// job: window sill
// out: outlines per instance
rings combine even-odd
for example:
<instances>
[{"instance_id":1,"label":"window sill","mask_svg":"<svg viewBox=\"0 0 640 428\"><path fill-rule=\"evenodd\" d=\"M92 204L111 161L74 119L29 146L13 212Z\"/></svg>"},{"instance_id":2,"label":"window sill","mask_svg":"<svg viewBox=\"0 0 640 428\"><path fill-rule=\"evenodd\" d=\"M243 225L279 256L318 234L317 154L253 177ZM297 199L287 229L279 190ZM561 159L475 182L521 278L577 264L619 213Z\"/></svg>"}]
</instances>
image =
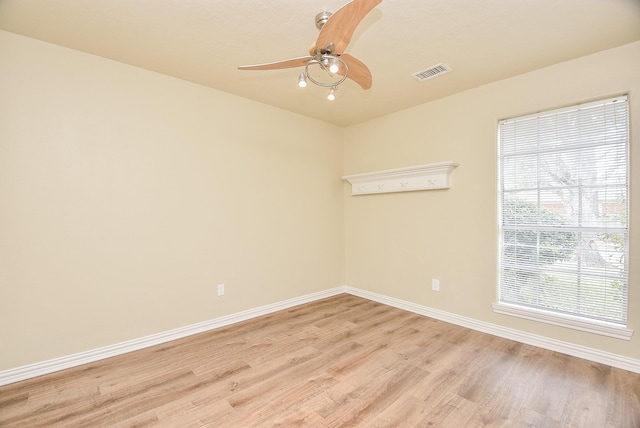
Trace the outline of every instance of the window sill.
<instances>
[{"instance_id":1,"label":"window sill","mask_svg":"<svg viewBox=\"0 0 640 428\"><path fill-rule=\"evenodd\" d=\"M580 318L568 315L561 315L541 310L503 303L494 303L492 306L494 312L502 314L514 316L526 319L587 332L611 337L619 339L629 340L633 334L633 330L627 328L616 324L598 321L586 321Z\"/></svg>"}]
</instances>

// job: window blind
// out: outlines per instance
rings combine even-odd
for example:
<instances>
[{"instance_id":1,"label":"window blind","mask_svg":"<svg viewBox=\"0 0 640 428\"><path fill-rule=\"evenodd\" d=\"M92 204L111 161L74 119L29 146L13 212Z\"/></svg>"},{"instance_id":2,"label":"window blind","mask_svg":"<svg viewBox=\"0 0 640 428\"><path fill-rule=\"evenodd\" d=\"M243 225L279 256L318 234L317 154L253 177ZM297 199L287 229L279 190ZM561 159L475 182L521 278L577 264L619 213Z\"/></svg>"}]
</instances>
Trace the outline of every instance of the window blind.
<instances>
[{"instance_id":1,"label":"window blind","mask_svg":"<svg viewBox=\"0 0 640 428\"><path fill-rule=\"evenodd\" d=\"M536 114L499 121L499 159L500 267L499 298L500 302L625 325L627 314L628 230L628 170L629 130L627 97L623 96Z\"/></svg>"}]
</instances>

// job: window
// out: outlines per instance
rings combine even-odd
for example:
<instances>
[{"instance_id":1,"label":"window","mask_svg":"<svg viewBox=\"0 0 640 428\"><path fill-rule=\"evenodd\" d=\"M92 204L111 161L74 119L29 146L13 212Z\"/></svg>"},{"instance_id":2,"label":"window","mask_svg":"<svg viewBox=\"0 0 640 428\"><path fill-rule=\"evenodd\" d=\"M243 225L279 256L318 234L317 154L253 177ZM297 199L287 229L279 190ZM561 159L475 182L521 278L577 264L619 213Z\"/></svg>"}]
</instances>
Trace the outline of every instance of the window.
<instances>
[{"instance_id":1,"label":"window","mask_svg":"<svg viewBox=\"0 0 640 428\"><path fill-rule=\"evenodd\" d=\"M564 325L572 323L579 328L595 324L625 329L627 314L628 231L628 156L629 144L627 96L499 121L499 190L500 238L499 303L493 307L497 311Z\"/></svg>"}]
</instances>

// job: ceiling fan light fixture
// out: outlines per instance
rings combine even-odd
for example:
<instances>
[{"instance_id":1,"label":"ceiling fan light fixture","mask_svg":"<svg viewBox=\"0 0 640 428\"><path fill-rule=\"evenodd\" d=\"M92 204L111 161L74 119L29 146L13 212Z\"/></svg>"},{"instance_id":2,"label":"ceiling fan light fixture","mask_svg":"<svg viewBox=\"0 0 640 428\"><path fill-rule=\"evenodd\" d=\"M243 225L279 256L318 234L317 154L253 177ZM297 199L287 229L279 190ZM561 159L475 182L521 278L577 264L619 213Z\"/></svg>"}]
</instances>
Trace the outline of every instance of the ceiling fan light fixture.
<instances>
[{"instance_id":1,"label":"ceiling fan light fixture","mask_svg":"<svg viewBox=\"0 0 640 428\"><path fill-rule=\"evenodd\" d=\"M324 70L328 71L331 74L336 74L340 69L342 61L336 56L328 54L323 54L320 63Z\"/></svg>"},{"instance_id":2,"label":"ceiling fan light fixture","mask_svg":"<svg viewBox=\"0 0 640 428\"><path fill-rule=\"evenodd\" d=\"M305 74L304 72L299 75L298 84L299 87L304 88L307 86L307 79Z\"/></svg>"},{"instance_id":3,"label":"ceiling fan light fixture","mask_svg":"<svg viewBox=\"0 0 640 428\"><path fill-rule=\"evenodd\" d=\"M329 91L327 97L328 100L330 101L334 101L336 97L335 94L338 88L337 86L332 86Z\"/></svg>"},{"instance_id":4,"label":"ceiling fan light fixture","mask_svg":"<svg viewBox=\"0 0 640 428\"><path fill-rule=\"evenodd\" d=\"M329 55L319 55L311 59L306 63L304 72L303 72L307 80L318 86L337 89L339 85L343 83L349 76L349 67L340 57ZM312 72L310 72L310 68L316 65L320 66L321 70L332 78L332 81L328 82L322 78L314 77ZM332 73L330 69L333 64L335 64L340 75L336 79L334 73Z\"/></svg>"},{"instance_id":5,"label":"ceiling fan light fixture","mask_svg":"<svg viewBox=\"0 0 640 428\"><path fill-rule=\"evenodd\" d=\"M331 61L329 66L329 70L332 74L336 74L339 70L340 68L338 62L339 61L334 60L332 61Z\"/></svg>"}]
</instances>

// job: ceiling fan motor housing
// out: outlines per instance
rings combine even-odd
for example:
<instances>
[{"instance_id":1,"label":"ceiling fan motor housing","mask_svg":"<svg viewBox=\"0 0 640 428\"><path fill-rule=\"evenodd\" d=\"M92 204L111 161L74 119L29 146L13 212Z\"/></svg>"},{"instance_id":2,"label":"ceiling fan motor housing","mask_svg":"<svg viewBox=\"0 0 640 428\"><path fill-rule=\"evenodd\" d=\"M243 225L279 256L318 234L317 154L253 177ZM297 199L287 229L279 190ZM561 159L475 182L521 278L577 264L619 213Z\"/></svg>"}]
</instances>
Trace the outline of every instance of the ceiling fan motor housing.
<instances>
[{"instance_id":1,"label":"ceiling fan motor housing","mask_svg":"<svg viewBox=\"0 0 640 428\"><path fill-rule=\"evenodd\" d=\"M322 29L324 25L331 16L333 14L330 12L322 12L318 14L317 14L315 18L315 23L317 28L320 30Z\"/></svg>"}]
</instances>

